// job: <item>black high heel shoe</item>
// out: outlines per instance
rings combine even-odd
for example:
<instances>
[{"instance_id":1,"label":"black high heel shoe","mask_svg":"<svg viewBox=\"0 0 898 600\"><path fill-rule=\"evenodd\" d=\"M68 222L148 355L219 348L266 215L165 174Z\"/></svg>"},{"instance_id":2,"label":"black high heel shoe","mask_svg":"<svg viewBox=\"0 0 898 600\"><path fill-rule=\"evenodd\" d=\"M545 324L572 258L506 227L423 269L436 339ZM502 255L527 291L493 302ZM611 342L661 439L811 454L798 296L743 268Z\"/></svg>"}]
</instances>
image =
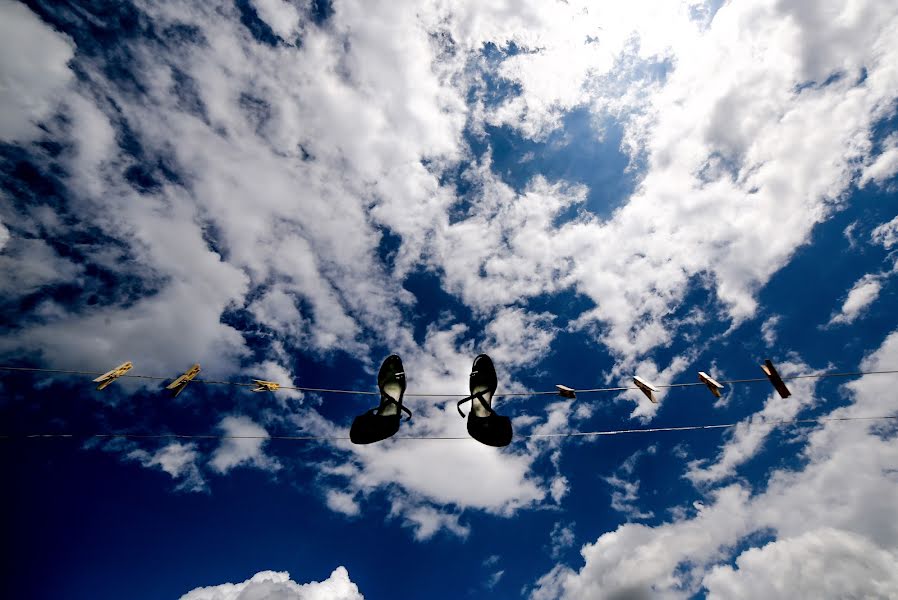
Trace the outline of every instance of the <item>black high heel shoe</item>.
<instances>
[{"instance_id":1,"label":"black high heel shoe","mask_svg":"<svg viewBox=\"0 0 898 600\"><path fill-rule=\"evenodd\" d=\"M391 355L383 361L378 374L378 386L381 396L380 405L355 418L350 430L350 440L356 444L369 444L386 439L394 435L399 428L403 411L408 414L408 419L412 418L412 412L402 405L402 400L406 387L406 382L403 365L399 356Z\"/></svg>"},{"instance_id":2,"label":"black high heel shoe","mask_svg":"<svg viewBox=\"0 0 898 600\"><path fill-rule=\"evenodd\" d=\"M472 401L472 409L468 416L467 425L468 433L476 440L486 445L497 447L507 446L512 441L513 433L510 417L502 416L494 412L491 406L491 400L497 389L497 375L493 364L489 356L481 353L474 361L469 383L471 395L457 402L457 410L462 417L466 416L461 410L461 405L468 401Z\"/></svg>"}]
</instances>

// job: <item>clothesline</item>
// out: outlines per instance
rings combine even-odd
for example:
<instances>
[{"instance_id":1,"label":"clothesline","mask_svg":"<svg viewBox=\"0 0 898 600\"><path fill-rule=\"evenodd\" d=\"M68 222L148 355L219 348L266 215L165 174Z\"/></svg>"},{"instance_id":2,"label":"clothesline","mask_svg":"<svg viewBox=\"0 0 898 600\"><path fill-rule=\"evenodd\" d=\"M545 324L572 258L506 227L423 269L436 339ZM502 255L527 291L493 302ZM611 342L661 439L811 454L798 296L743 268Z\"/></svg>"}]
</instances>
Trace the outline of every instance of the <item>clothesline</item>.
<instances>
[{"instance_id":1,"label":"clothesline","mask_svg":"<svg viewBox=\"0 0 898 600\"><path fill-rule=\"evenodd\" d=\"M889 370L822 373L782 376L781 380L791 380L815 378L846 377L880 374L898 374L898 369ZM277 384L275 388L268 391L290 390L314 393L348 394L355 395L379 395L377 391L339 389L291 386ZM0 370L27 372L52 373L69 375L102 376L105 372L6 366L0 366ZM255 388L259 384L242 382L201 379L191 379L191 383ZM628 386L576 389L576 394L612 392L643 389L636 385ZM517 391L496 393L493 397L560 395L558 390L550 391ZM425 397L450 398L468 395L465 393L430 393L407 391L405 397ZM683 387L706 386L704 382L695 382L659 384L653 386L659 389L666 389ZM770 378L763 377L727 380L720 380L719 384L733 384L767 382ZM125 373L117 377L163 381L169 381L173 377L166 377Z\"/></svg>"},{"instance_id":2,"label":"clothesline","mask_svg":"<svg viewBox=\"0 0 898 600\"><path fill-rule=\"evenodd\" d=\"M26 440L47 439L159 439L264 440L287 441L335 441L350 440L349 436L255 435L178 434L103 433L81 434L59 433L0 435L0 440L22 439ZM541 439L603 436L722 429L734 428L742 422L732 423L624 429L616 430L578 431L521 435L515 436L514 441ZM775 427L791 424L820 424L828 422L891 420L898 420L898 415L861 417L829 417L752 421L753 424ZM397 440L473 440L468 436L392 436Z\"/></svg>"}]
</instances>

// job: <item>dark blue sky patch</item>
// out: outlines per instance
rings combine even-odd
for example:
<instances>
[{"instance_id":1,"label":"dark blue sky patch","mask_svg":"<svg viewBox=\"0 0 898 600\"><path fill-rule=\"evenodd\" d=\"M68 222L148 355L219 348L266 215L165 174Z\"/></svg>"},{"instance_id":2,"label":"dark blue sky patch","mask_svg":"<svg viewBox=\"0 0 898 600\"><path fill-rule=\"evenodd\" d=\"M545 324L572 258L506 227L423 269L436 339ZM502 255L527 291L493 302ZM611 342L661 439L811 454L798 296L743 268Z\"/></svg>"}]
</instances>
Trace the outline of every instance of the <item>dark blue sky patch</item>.
<instances>
[{"instance_id":1,"label":"dark blue sky patch","mask_svg":"<svg viewBox=\"0 0 898 600\"><path fill-rule=\"evenodd\" d=\"M402 243L402 237L394 233L389 228L383 227L379 229L380 237L377 249L377 255L381 264L385 265L388 270L392 270L395 264L395 259Z\"/></svg>"},{"instance_id":2,"label":"dark blue sky patch","mask_svg":"<svg viewBox=\"0 0 898 600\"><path fill-rule=\"evenodd\" d=\"M249 0L236 0L235 5L240 13L240 20L256 41L273 47L278 45L280 39L266 22L259 17L255 8Z\"/></svg>"},{"instance_id":3,"label":"dark blue sky patch","mask_svg":"<svg viewBox=\"0 0 898 600\"><path fill-rule=\"evenodd\" d=\"M174 149L169 147L153 148L147 148L144 144L139 135L124 116L120 114L110 116L110 121L115 128L117 144L124 155L130 159L123 173L123 177L139 193L152 194L161 190L163 184L186 185L186 178L181 174L182 170L176 162Z\"/></svg>"},{"instance_id":4,"label":"dark blue sky patch","mask_svg":"<svg viewBox=\"0 0 898 600\"><path fill-rule=\"evenodd\" d=\"M620 148L623 132L622 125L606 119L601 133L595 129L593 117L587 108L578 108L566 114L561 128L550 134L544 142L537 142L524 138L508 127L487 127L489 144L492 149L493 171L505 182L520 193L536 174L541 174L551 182L560 181L573 184L585 184L589 190L585 205L574 205L559 215L556 224L561 225L574 219L583 211L607 218L634 190L637 179L634 173L625 171L630 159Z\"/></svg>"},{"instance_id":5,"label":"dark blue sky patch","mask_svg":"<svg viewBox=\"0 0 898 600\"><path fill-rule=\"evenodd\" d=\"M862 316L849 326L837 326L827 329L820 329L841 306L849 290L863 274L877 271L892 266L885 261L887 253L883 248L869 244L869 231L877 225L889 221L898 211L898 196L877 191L861 190L853 194L846 209L814 228L810 243L800 248L788 264L774 275L758 296L763 316L773 309L784 316L780 323L780 351L794 350L812 364L824 365L833 358L833 348L838 348L838 367L846 367L856 364L870 345L871 339L882 339L894 321L886 306L879 301L870 308L876 319L869 320ZM854 249L844 234L846 227L857 221L862 225L856 233L858 246Z\"/></svg>"},{"instance_id":6,"label":"dark blue sky patch","mask_svg":"<svg viewBox=\"0 0 898 600\"><path fill-rule=\"evenodd\" d=\"M172 66L172 76L173 80L172 91L177 99L177 107L183 111L196 116L204 122L208 124L209 120L206 106L201 97L197 83L191 76L179 68Z\"/></svg>"},{"instance_id":7,"label":"dark blue sky patch","mask_svg":"<svg viewBox=\"0 0 898 600\"><path fill-rule=\"evenodd\" d=\"M422 344L426 336L428 328L440 324L446 325L450 322L468 322L472 315L471 311L457 298L444 290L440 276L432 271L420 269L408 275L403 283L403 287L414 295L417 300L416 304L403 311L406 323L411 323L414 329L413 335L416 342Z\"/></svg>"},{"instance_id":8,"label":"dark blue sky patch","mask_svg":"<svg viewBox=\"0 0 898 600\"><path fill-rule=\"evenodd\" d=\"M228 248L224 245L224 236L216 222L210 219L204 219L201 225L202 237L210 250L221 256L223 261L227 262L229 258Z\"/></svg>"},{"instance_id":9,"label":"dark blue sky patch","mask_svg":"<svg viewBox=\"0 0 898 600\"><path fill-rule=\"evenodd\" d=\"M846 74L840 71L837 71L832 73L825 79L821 83L813 80L798 83L794 87L794 91L797 95L806 90L820 90L832 84L842 80ZM865 76L861 81L865 80Z\"/></svg>"},{"instance_id":10,"label":"dark blue sky patch","mask_svg":"<svg viewBox=\"0 0 898 600\"><path fill-rule=\"evenodd\" d=\"M312 0L310 7L310 14L314 23L319 26L323 26L335 12L332 1L330 0Z\"/></svg>"},{"instance_id":11,"label":"dark blue sky patch","mask_svg":"<svg viewBox=\"0 0 898 600\"><path fill-rule=\"evenodd\" d=\"M881 153L884 149L883 142L887 139L889 135L898 131L898 100L892 102L891 110L886 117L878 120L873 124L871 135L871 139L873 143L871 154L875 156Z\"/></svg>"},{"instance_id":12,"label":"dark blue sky patch","mask_svg":"<svg viewBox=\"0 0 898 600\"><path fill-rule=\"evenodd\" d=\"M504 49L500 49L493 42L485 43L482 53L486 68L479 72L480 80L468 91L468 102L471 103L479 96L487 108L495 107L522 93L523 89L519 83L502 77L498 75L498 68L504 59L521 53L522 49L513 43Z\"/></svg>"}]
</instances>

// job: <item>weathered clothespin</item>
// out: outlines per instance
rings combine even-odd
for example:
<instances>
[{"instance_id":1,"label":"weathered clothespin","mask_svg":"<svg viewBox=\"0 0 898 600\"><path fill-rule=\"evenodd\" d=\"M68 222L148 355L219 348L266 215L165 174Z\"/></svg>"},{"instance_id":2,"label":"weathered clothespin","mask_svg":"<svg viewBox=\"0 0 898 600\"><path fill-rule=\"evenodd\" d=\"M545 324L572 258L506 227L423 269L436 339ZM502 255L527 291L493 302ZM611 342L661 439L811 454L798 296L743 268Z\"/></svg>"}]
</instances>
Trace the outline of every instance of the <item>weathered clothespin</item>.
<instances>
[{"instance_id":1,"label":"weathered clothespin","mask_svg":"<svg viewBox=\"0 0 898 600\"><path fill-rule=\"evenodd\" d=\"M790 391L787 387L771 361L767 358L764 365L761 365L761 368L764 372L776 390L783 399L787 398L792 395Z\"/></svg>"},{"instance_id":2,"label":"weathered clothespin","mask_svg":"<svg viewBox=\"0 0 898 600\"><path fill-rule=\"evenodd\" d=\"M250 391L254 392L275 392L280 388L280 384L272 381L260 380L254 379L253 383L257 386Z\"/></svg>"},{"instance_id":3,"label":"weathered clothespin","mask_svg":"<svg viewBox=\"0 0 898 600\"><path fill-rule=\"evenodd\" d=\"M167 386L166 389L171 390L173 397L177 397L186 387L188 383L194 379L199 373L201 369L199 364L194 364L189 370L180 376Z\"/></svg>"},{"instance_id":4,"label":"weathered clothespin","mask_svg":"<svg viewBox=\"0 0 898 600\"><path fill-rule=\"evenodd\" d=\"M576 399L576 393L575 389L559 384L554 385L558 391L558 394L563 397L567 398Z\"/></svg>"},{"instance_id":5,"label":"weathered clothespin","mask_svg":"<svg viewBox=\"0 0 898 600\"><path fill-rule=\"evenodd\" d=\"M698 374L700 382L704 383L715 397L720 398L722 395L720 390L722 390L724 386L712 378L705 372L699 372Z\"/></svg>"},{"instance_id":6,"label":"weathered clothespin","mask_svg":"<svg viewBox=\"0 0 898 600\"><path fill-rule=\"evenodd\" d=\"M633 381L636 386L648 397L651 402L657 403L657 399L653 396L656 393L660 391L648 382L638 376L633 376Z\"/></svg>"},{"instance_id":7,"label":"weathered clothespin","mask_svg":"<svg viewBox=\"0 0 898 600\"><path fill-rule=\"evenodd\" d=\"M94 382L99 383L96 389L101 391L114 381L132 369L133 365L131 361L126 361L126 362L107 372L93 380Z\"/></svg>"}]
</instances>

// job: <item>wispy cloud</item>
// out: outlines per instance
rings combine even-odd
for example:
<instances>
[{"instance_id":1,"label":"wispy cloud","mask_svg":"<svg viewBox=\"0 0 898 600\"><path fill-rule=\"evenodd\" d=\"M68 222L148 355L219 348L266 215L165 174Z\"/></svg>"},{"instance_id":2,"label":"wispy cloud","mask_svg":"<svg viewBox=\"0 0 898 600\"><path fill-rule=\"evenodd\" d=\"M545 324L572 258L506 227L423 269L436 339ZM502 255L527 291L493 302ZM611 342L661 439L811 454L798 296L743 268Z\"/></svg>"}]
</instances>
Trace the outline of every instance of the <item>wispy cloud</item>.
<instances>
[{"instance_id":1,"label":"wispy cloud","mask_svg":"<svg viewBox=\"0 0 898 600\"><path fill-rule=\"evenodd\" d=\"M218 447L212 455L210 462L211 469L223 475L235 467L246 466L269 471L277 471L282 467L278 460L265 455L264 448L268 434L265 429L245 416L228 416L221 420L219 427L224 437Z\"/></svg>"}]
</instances>

